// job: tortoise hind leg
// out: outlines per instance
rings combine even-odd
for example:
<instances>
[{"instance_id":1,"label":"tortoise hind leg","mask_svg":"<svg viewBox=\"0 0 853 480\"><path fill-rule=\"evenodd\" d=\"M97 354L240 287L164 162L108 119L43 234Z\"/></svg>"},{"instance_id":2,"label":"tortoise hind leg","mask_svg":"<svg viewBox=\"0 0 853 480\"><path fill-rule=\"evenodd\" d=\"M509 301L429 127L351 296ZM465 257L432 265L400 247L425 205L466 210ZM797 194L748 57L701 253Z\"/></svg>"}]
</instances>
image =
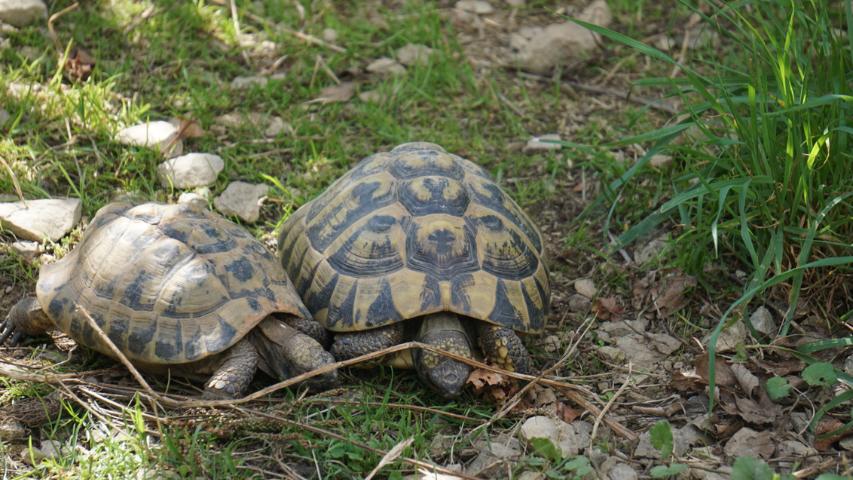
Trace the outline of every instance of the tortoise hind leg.
<instances>
[{"instance_id":1,"label":"tortoise hind leg","mask_svg":"<svg viewBox=\"0 0 853 480\"><path fill-rule=\"evenodd\" d=\"M45 333L54 326L52 322L44 312L36 297L30 296L22 299L14 305L0 325L0 344L5 343L11 336L11 343L16 345L23 335L34 336L41 335Z\"/></svg>"},{"instance_id":2,"label":"tortoise hind leg","mask_svg":"<svg viewBox=\"0 0 853 480\"><path fill-rule=\"evenodd\" d=\"M396 345L402 342L403 338L403 325L399 323L364 331L345 333L339 333L335 335L331 351L335 358L339 360L346 360Z\"/></svg>"},{"instance_id":3,"label":"tortoise hind leg","mask_svg":"<svg viewBox=\"0 0 853 480\"><path fill-rule=\"evenodd\" d=\"M283 320L286 324L304 334L314 339L325 348L328 347L331 340L331 336L327 330L317 321L294 316L289 316Z\"/></svg>"},{"instance_id":4,"label":"tortoise hind leg","mask_svg":"<svg viewBox=\"0 0 853 480\"><path fill-rule=\"evenodd\" d=\"M255 374L260 358L257 350L245 337L224 353L225 359L221 365L206 383L203 398L210 399L230 399L240 397L245 393Z\"/></svg>"},{"instance_id":5,"label":"tortoise hind leg","mask_svg":"<svg viewBox=\"0 0 853 480\"><path fill-rule=\"evenodd\" d=\"M531 372L531 361L527 350L518 336L512 329L489 324L485 322L477 322L477 326L480 346L488 360L507 370L526 374Z\"/></svg>"},{"instance_id":6,"label":"tortoise hind leg","mask_svg":"<svg viewBox=\"0 0 853 480\"><path fill-rule=\"evenodd\" d=\"M413 354L416 370L423 381L446 398L453 398L460 394L467 380L472 369L469 365L447 357L434 353L417 349ZM469 337L459 317L453 314L440 313L427 316L423 318L417 338L420 342L432 345L438 348L469 358L473 356Z\"/></svg>"}]
</instances>

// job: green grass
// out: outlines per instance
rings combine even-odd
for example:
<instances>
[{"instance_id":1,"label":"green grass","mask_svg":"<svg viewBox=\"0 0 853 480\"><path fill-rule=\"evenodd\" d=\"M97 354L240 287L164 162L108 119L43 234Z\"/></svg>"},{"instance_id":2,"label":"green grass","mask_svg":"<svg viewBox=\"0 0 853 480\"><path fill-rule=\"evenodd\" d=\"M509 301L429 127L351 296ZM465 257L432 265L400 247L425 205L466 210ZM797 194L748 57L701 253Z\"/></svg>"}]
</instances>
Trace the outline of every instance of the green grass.
<instances>
[{"instance_id":1,"label":"green grass","mask_svg":"<svg viewBox=\"0 0 853 480\"><path fill-rule=\"evenodd\" d=\"M681 263L696 273L720 257L730 257L752 272L738 299L725 311L711 337L709 348L713 353L717 337L733 313L773 285L784 284L788 307L778 334L788 334L804 288L815 282L823 287L809 290L815 305L832 300L832 292L849 279L853 256L851 210L853 156L849 147L853 114L853 81L850 76L853 44L843 30L853 23L850 2L814 1L805 2L765 1L739 2L736 8L713 2L699 2L706 9L696 11L729 42L723 59L699 56L682 65L665 53L622 34L594 26L584 25L665 65L678 65L684 73L683 79L653 78L638 81L636 85L664 87L683 102L681 121L617 143L625 144L639 141L656 142L647 154L609 186L615 192L637 177L653 154L666 150L679 158L677 175L673 178L669 196L646 218L627 229L619 237L619 245L626 245L654 231L664 221L676 218L681 232L675 243L682 250ZM820 312L829 317L831 329L837 327L853 307L843 298ZM694 140L675 143L689 129L699 129ZM844 346L846 339L837 339L833 346Z\"/></svg>"}]
</instances>

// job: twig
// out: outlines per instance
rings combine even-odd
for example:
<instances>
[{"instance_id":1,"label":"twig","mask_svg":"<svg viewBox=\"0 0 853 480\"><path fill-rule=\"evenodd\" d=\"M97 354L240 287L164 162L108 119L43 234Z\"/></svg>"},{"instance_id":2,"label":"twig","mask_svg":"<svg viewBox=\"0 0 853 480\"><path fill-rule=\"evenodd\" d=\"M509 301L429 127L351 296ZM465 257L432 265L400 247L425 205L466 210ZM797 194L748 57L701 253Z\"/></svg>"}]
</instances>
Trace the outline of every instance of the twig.
<instances>
[{"instance_id":1,"label":"twig","mask_svg":"<svg viewBox=\"0 0 853 480\"><path fill-rule=\"evenodd\" d=\"M363 401L358 401L338 400L326 398L313 398L304 400L301 402L312 404L314 403L340 405L356 405L366 407L385 407L395 409L404 409L434 414L444 416L465 422L480 423L484 423L485 420L475 418L459 414L448 412L433 408L415 405L395 403L367 402Z\"/></svg>"},{"instance_id":2,"label":"twig","mask_svg":"<svg viewBox=\"0 0 853 480\"><path fill-rule=\"evenodd\" d=\"M54 27L54 23L61 17L79 8L79 2L75 2L50 16L47 23L48 32L50 37L53 42L55 47L59 51L64 50L59 42L58 37L55 31Z\"/></svg>"},{"instance_id":3,"label":"twig","mask_svg":"<svg viewBox=\"0 0 853 480\"><path fill-rule=\"evenodd\" d=\"M249 410L236 406L232 406L233 409L249 416L259 416L280 422L284 424L308 431L344 442L379 455L387 455L385 451L351 439L337 433L317 427L313 425L306 424L275 415L260 411ZM420 467L426 468L431 471L455 476L461 478L471 480L479 480L479 478L467 475L442 467L408 457L398 457L402 461Z\"/></svg>"},{"instance_id":4,"label":"twig","mask_svg":"<svg viewBox=\"0 0 853 480\"><path fill-rule=\"evenodd\" d=\"M346 49L337 45L320 39L309 34L294 30L280 24L278 24L271 27L278 29L303 41L330 49L339 53L345 53ZM251 18L258 23L269 24L268 20L253 14L249 12L245 12L245 16Z\"/></svg>"},{"instance_id":5,"label":"twig","mask_svg":"<svg viewBox=\"0 0 853 480\"><path fill-rule=\"evenodd\" d=\"M818 473L822 472L838 464L838 460L834 458L830 458L820 463L792 473L795 478L811 478L816 477Z\"/></svg>"},{"instance_id":6,"label":"twig","mask_svg":"<svg viewBox=\"0 0 853 480\"><path fill-rule=\"evenodd\" d=\"M593 93L613 96L621 99L639 104L674 115L679 112L673 107L660 102L631 94L623 90L615 89L607 87L600 87L564 79L560 79L562 83L578 89ZM550 83L552 78L525 72L518 72L518 75L545 83Z\"/></svg>"},{"instance_id":7,"label":"twig","mask_svg":"<svg viewBox=\"0 0 853 480\"><path fill-rule=\"evenodd\" d=\"M594 441L596 437L599 426L605 415L615 402L615 401L625 390L631 381L632 362L628 362L628 373L625 381L607 403L605 406L597 416L591 433L589 442L590 450L594 445Z\"/></svg>"}]
</instances>

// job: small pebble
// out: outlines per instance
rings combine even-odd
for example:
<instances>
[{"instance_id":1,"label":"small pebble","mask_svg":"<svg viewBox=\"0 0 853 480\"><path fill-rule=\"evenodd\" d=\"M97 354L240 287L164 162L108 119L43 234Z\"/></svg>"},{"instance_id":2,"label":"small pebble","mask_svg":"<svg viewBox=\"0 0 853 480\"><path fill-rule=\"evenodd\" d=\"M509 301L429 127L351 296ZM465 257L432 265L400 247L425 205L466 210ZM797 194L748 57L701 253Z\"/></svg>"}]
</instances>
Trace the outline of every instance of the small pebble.
<instances>
[{"instance_id":1,"label":"small pebble","mask_svg":"<svg viewBox=\"0 0 853 480\"><path fill-rule=\"evenodd\" d=\"M225 191L214 200L214 206L222 213L226 215L234 215L249 223L253 223L259 219L261 202L268 192L268 186L263 184L252 184L240 181L236 181L229 184Z\"/></svg>"},{"instance_id":2,"label":"small pebble","mask_svg":"<svg viewBox=\"0 0 853 480\"><path fill-rule=\"evenodd\" d=\"M42 0L2 0L0 3L0 22L6 23L15 27L22 27L32 23L38 20L45 20L47 15L47 8L45 4Z\"/></svg>"},{"instance_id":3,"label":"small pebble","mask_svg":"<svg viewBox=\"0 0 853 480\"><path fill-rule=\"evenodd\" d=\"M368 65L366 69L370 72L385 75L398 75L406 72L405 67L393 59L386 57L382 57L375 60Z\"/></svg>"},{"instance_id":4,"label":"small pebble","mask_svg":"<svg viewBox=\"0 0 853 480\"><path fill-rule=\"evenodd\" d=\"M493 13L494 9L489 2L481 0L460 0L455 5L456 9L481 15L485 15Z\"/></svg>"},{"instance_id":5,"label":"small pebble","mask_svg":"<svg viewBox=\"0 0 853 480\"><path fill-rule=\"evenodd\" d=\"M219 155L205 153L191 153L167 160L158 166L158 173L161 183L165 187L172 187L180 189L207 186L213 183L224 168L224 161Z\"/></svg>"},{"instance_id":6,"label":"small pebble","mask_svg":"<svg viewBox=\"0 0 853 480\"><path fill-rule=\"evenodd\" d=\"M332 43L337 42L338 34L336 30L329 28L323 29L322 36L323 40L327 42Z\"/></svg>"},{"instance_id":7,"label":"small pebble","mask_svg":"<svg viewBox=\"0 0 853 480\"><path fill-rule=\"evenodd\" d=\"M575 280L574 285L575 290L580 294L590 299L596 296L597 290L594 283L591 279L586 278L583 278Z\"/></svg>"}]
</instances>

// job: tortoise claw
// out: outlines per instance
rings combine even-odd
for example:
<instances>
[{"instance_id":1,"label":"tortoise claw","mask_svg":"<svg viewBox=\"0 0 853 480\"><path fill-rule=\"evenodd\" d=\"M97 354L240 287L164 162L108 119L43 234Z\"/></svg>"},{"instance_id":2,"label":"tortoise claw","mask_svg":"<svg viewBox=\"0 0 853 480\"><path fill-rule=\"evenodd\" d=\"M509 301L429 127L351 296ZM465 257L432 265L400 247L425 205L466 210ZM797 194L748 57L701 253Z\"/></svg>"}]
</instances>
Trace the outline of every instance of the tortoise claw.
<instances>
[{"instance_id":1,"label":"tortoise claw","mask_svg":"<svg viewBox=\"0 0 853 480\"><path fill-rule=\"evenodd\" d=\"M0 324L0 345L4 345L11 336L11 340L10 344L15 345L20 339L20 332L16 332L16 330L14 327L15 323L7 316Z\"/></svg>"}]
</instances>

